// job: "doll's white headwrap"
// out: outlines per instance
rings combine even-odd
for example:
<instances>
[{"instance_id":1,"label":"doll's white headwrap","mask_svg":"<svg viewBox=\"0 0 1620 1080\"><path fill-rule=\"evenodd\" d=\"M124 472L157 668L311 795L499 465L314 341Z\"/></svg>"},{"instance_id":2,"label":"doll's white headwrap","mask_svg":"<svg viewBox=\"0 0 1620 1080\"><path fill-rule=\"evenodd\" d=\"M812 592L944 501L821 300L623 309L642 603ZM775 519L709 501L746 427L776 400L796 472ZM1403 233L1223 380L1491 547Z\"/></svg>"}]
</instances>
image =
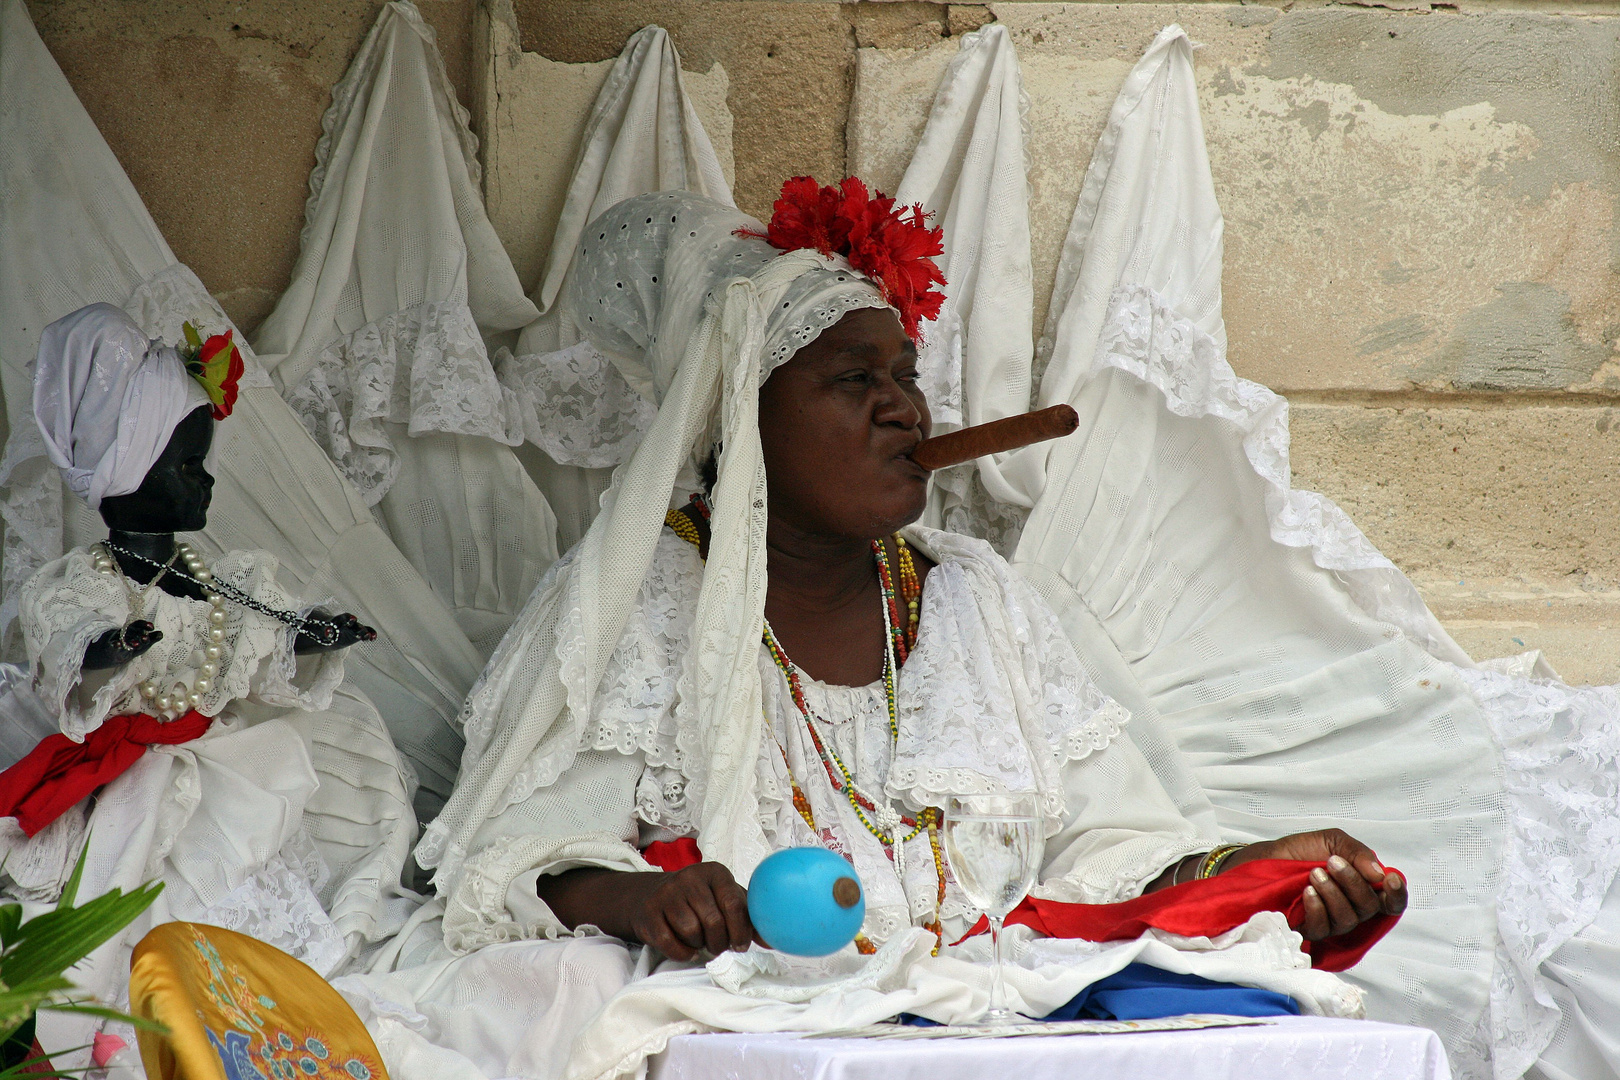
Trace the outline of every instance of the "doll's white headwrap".
<instances>
[{"instance_id":1,"label":"doll's white headwrap","mask_svg":"<svg viewBox=\"0 0 1620 1080\"><path fill-rule=\"evenodd\" d=\"M114 305L98 303L80 309L47 326L42 333L34 379L33 408L50 459L59 469L68 487L98 510L103 499L135 491L167 445L177 425L194 409L211 406L206 390L188 373L176 349L148 339L131 317Z\"/></svg>"}]
</instances>

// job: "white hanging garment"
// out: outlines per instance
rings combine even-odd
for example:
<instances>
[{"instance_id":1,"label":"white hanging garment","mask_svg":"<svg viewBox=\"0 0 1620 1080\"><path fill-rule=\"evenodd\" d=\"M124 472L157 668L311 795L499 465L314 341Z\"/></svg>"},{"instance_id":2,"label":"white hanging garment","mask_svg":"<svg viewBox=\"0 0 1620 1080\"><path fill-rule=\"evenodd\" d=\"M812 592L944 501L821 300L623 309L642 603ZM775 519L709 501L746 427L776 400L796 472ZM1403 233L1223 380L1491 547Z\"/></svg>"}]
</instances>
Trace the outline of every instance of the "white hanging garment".
<instances>
[{"instance_id":1,"label":"white hanging garment","mask_svg":"<svg viewBox=\"0 0 1620 1080\"><path fill-rule=\"evenodd\" d=\"M582 337L572 318L564 288L586 225L611 206L636 195L667 190L688 191L728 205L735 205L720 163L683 83L679 54L665 29L651 24L631 35L599 92L583 133L580 148L543 277L531 298L544 318L524 329L522 352L564 348ZM555 341L544 340L547 332L556 332Z\"/></svg>"},{"instance_id":2,"label":"white hanging garment","mask_svg":"<svg viewBox=\"0 0 1620 1080\"><path fill-rule=\"evenodd\" d=\"M255 344L293 410L356 486L396 544L451 609L482 657L488 655L555 555L555 525L549 507L510 449L524 438L518 399L497 382L482 335L518 329L536 316L484 210L474 137L446 76L431 29L408 0L386 5L333 94L316 154L300 257L287 291L255 336Z\"/></svg>"},{"instance_id":3,"label":"white hanging garment","mask_svg":"<svg viewBox=\"0 0 1620 1080\"><path fill-rule=\"evenodd\" d=\"M3 616L11 623L21 582L68 547L105 536L100 520L75 496L66 497L31 417L31 369L41 330L51 321L93 301L113 302L128 311L149 335L177 343L186 319L209 331L229 328L230 321L191 271L176 261L131 184L34 29L22 0L0 0L0 359L9 435L0 477L0 512L5 520ZM267 549L279 559L283 583L313 602L326 598L380 629L381 640L349 651L348 680L372 698L422 782L417 810L431 817L452 785L462 748L455 715L482 662L445 606L378 527L362 499L310 437L244 345L248 369L235 410L216 430L217 470L208 527L197 538L208 551Z\"/></svg>"},{"instance_id":4,"label":"white hanging garment","mask_svg":"<svg viewBox=\"0 0 1620 1080\"><path fill-rule=\"evenodd\" d=\"M595 350L583 342L565 289L586 225L611 206L633 196L667 190L692 192L734 206L723 169L683 82L679 54L665 29L652 24L632 34L605 80L587 120L546 268L531 298L541 314L520 335L515 355L497 355L500 378L522 401L527 438L544 453L523 456L557 516L560 547L571 548L594 519L614 466L627 461L650 424L656 407Z\"/></svg>"},{"instance_id":5,"label":"white hanging garment","mask_svg":"<svg viewBox=\"0 0 1620 1080\"><path fill-rule=\"evenodd\" d=\"M1410 584L1328 499L1288 487L1286 403L1262 386L1237 378L1225 361L1219 302L1221 218L1203 147L1189 40L1179 27L1168 27L1125 81L1090 165L1060 266L1043 351L1050 356L1039 403L1071 402L1082 416L1079 433L1041 449L1045 474L1013 561L1054 605L1104 690L1138 714L1132 731L1175 795L1187 770L1207 795L1222 836L1241 841L1330 826L1342 827L1410 876L1412 905L1392 935L1347 975L1367 989L1370 1016L1431 1026L1443 1036L1461 1076L1484 1071L1492 1035L1487 1011L1498 945L1496 899L1510 851L1503 826L1509 812L1494 724L1451 661L1473 666L1437 625Z\"/></svg>"},{"instance_id":6,"label":"white hanging garment","mask_svg":"<svg viewBox=\"0 0 1620 1080\"><path fill-rule=\"evenodd\" d=\"M919 370L938 432L1027 412L1031 399L1033 293L1024 123L1028 107L1014 46L1004 25L994 24L964 36L938 87L927 125L894 197L900 205L921 204L944 231L941 267L946 278L947 308L926 329ZM1028 505L1029 500L1008 486L994 457L936 474L928 515L944 526L990 539L1002 547L1015 520L1008 518L1004 503Z\"/></svg>"},{"instance_id":7,"label":"white hanging garment","mask_svg":"<svg viewBox=\"0 0 1620 1080\"><path fill-rule=\"evenodd\" d=\"M1219 304L1223 219L1214 199L1193 77L1178 78L1177 46L1160 35L1127 77L1093 154L1061 253L1046 322L1035 348L1034 374L1038 407L1071 401L1080 383L1088 376L1110 299L1118 285L1141 283L1170 299L1176 310L1225 347L1225 332ZM1048 464L1051 444L1038 444L1002 459L1002 495L1021 510L1033 505L1053 467Z\"/></svg>"}]
</instances>

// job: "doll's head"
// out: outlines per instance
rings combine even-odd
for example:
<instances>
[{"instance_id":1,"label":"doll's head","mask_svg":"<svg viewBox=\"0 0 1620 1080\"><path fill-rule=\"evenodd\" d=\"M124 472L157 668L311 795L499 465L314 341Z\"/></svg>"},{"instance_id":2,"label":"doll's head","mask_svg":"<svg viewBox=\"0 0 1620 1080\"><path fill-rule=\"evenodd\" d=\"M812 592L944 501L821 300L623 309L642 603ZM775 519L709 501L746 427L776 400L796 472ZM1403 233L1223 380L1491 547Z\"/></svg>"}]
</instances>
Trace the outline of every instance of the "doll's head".
<instances>
[{"instance_id":1,"label":"doll's head","mask_svg":"<svg viewBox=\"0 0 1620 1080\"><path fill-rule=\"evenodd\" d=\"M200 406L185 416L175 428L165 447L136 489L126 494L104 497L98 509L110 530L126 532L165 533L196 531L205 527L214 479L205 466L215 424L209 408Z\"/></svg>"},{"instance_id":2,"label":"doll's head","mask_svg":"<svg viewBox=\"0 0 1620 1080\"><path fill-rule=\"evenodd\" d=\"M48 326L42 334L34 382L34 413L49 455L70 488L85 499L116 531L171 533L204 527L213 481L205 466L215 421L230 414L244 362L229 333L203 340L188 323L185 329L189 344L178 349L150 339L123 310L99 303L79 310Z\"/></svg>"}]
</instances>

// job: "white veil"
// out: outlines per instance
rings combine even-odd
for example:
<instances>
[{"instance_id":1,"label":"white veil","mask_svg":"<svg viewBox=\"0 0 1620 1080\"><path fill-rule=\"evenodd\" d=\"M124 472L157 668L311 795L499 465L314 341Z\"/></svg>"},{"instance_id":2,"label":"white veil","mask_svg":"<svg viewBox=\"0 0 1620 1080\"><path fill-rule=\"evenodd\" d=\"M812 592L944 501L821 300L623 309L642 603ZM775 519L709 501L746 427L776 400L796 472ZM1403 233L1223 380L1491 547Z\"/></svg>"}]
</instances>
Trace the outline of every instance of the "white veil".
<instances>
[{"instance_id":1,"label":"white veil","mask_svg":"<svg viewBox=\"0 0 1620 1080\"><path fill-rule=\"evenodd\" d=\"M762 225L729 207L684 192L631 198L594 221L581 242L575 292L590 339L635 381L645 381L661 399L659 413L579 546L546 578L470 694L463 716L468 745L457 790L418 848L418 862L436 870L435 887L447 897L446 940L460 950L524 933L505 909L506 889L548 843L525 817L524 799L571 764L597 687L649 565L672 495L695 485L694 459L721 445L713 502L712 535L690 648L678 681L678 712L702 717L702 744L689 750L701 763L688 790L705 856L726 863L743 882L768 850L754 792L762 690L756 661L765 590L765 476L757 422L758 387L769 371L852 309L885 306L876 289L843 261L805 250L781 254L760 239L735 235L740 227L763 233Z\"/></svg>"},{"instance_id":2,"label":"white veil","mask_svg":"<svg viewBox=\"0 0 1620 1080\"><path fill-rule=\"evenodd\" d=\"M1389 864L1410 872L1412 904L1394 932L1346 976L1366 988L1371 1016L1434 1027L1457 1061L1481 1055L1497 934L1494 903L1507 857L1501 754L1488 717L1458 671L1429 653L1466 663L1406 580L1329 500L1288 485L1286 403L1262 386L1238 378L1226 363L1219 294L1222 221L1204 149L1189 39L1175 26L1164 30L1126 79L1090 164L1065 247L1041 352L1048 357L1038 403L1069 402L1082 416L1078 434L1034 450L1025 461L1039 492L1012 561L1052 604L1102 688L1136 713L1132 733L1174 793L1174 772L1191 776L1206 795L1222 836L1241 841L1336 825L1374 847Z\"/></svg>"}]
</instances>

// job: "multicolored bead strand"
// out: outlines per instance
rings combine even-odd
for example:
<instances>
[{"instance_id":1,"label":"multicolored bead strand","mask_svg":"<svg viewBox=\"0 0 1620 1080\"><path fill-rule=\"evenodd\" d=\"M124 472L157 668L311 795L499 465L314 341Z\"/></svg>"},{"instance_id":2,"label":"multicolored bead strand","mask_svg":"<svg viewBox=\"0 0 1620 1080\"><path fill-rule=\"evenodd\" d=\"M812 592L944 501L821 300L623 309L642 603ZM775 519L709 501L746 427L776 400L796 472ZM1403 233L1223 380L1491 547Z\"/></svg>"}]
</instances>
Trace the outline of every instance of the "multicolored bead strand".
<instances>
[{"instance_id":1,"label":"multicolored bead strand","mask_svg":"<svg viewBox=\"0 0 1620 1080\"><path fill-rule=\"evenodd\" d=\"M927 831L937 879L934 919L923 927L936 935L935 955L944 941L939 913L946 894L947 879L939 832L942 815L938 808L927 807L914 819L887 806L882 808L859 787L843 759L824 741L805 697L797 667L785 653L767 620L762 627L762 642L789 686L790 694L826 772L830 787L845 799L864 828L887 850L903 885L905 872L904 845ZM885 658L883 676L891 748L898 745L897 670L915 646L918 637L920 582L908 544L896 533L900 583L899 595L907 602L906 618L902 618L885 542L873 541L872 548L879 576L884 622ZM791 784L793 806L815 837L819 835L810 801L795 778L782 742L776 741ZM703 536L693 516L674 509L667 513L665 523L676 535L703 551ZM865 956L876 952L876 947L863 932L855 937L856 950ZM694 494L690 505L706 523L711 514L704 498ZM885 828L871 818L888 819L894 823ZM768 713L765 717L768 729L773 726Z\"/></svg>"}]
</instances>

